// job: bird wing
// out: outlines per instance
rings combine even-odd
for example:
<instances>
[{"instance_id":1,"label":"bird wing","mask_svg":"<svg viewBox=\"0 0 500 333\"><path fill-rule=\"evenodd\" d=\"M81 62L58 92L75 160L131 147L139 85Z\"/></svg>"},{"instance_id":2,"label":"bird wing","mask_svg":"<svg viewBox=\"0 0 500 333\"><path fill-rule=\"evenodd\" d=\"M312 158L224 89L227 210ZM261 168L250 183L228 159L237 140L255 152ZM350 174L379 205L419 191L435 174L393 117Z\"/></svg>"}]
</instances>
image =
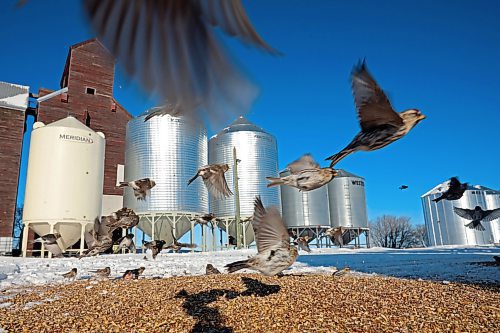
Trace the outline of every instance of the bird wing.
<instances>
[{"instance_id":1,"label":"bird wing","mask_svg":"<svg viewBox=\"0 0 500 333\"><path fill-rule=\"evenodd\" d=\"M258 252L260 253L277 248L285 247L289 249L289 234L286 228L278 210L274 207L269 207L266 211L259 196L254 201L254 218L252 221L252 225L254 230Z\"/></svg>"},{"instance_id":2,"label":"bird wing","mask_svg":"<svg viewBox=\"0 0 500 333\"><path fill-rule=\"evenodd\" d=\"M150 183L150 179L148 178L142 178L144 179L136 180L135 183L140 189L145 188L145 189L149 188Z\"/></svg>"},{"instance_id":3,"label":"bird wing","mask_svg":"<svg viewBox=\"0 0 500 333\"><path fill-rule=\"evenodd\" d=\"M123 236L121 237L112 244L120 244L122 240L126 238L126 236Z\"/></svg>"},{"instance_id":4,"label":"bird wing","mask_svg":"<svg viewBox=\"0 0 500 333\"><path fill-rule=\"evenodd\" d=\"M453 207L454 212L459 216L465 219L470 220L474 220L473 213L474 215L474 210L469 209L465 209L456 207Z\"/></svg>"},{"instance_id":5,"label":"bird wing","mask_svg":"<svg viewBox=\"0 0 500 333\"><path fill-rule=\"evenodd\" d=\"M318 168L320 167L318 163L314 160L310 154L305 154L297 160L288 164L287 168L289 169L292 174L294 174L298 173L303 170L308 169L313 169Z\"/></svg>"},{"instance_id":6,"label":"bird wing","mask_svg":"<svg viewBox=\"0 0 500 333\"><path fill-rule=\"evenodd\" d=\"M382 125L388 125L398 127L403 126L403 121L399 114L395 112L389 100L386 95L368 71L364 61L354 68L351 76L352 82L352 89L360 123L362 130L366 131Z\"/></svg>"},{"instance_id":7,"label":"bird wing","mask_svg":"<svg viewBox=\"0 0 500 333\"><path fill-rule=\"evenodd\" d=\"M233 193L229 188L227 182L225 178L224 171L221 169L217 169L212 171L209 177L205 179L203 179L204 183L208 190L216 199L220 199L231 196Z\"/></svg>"},{"instance_id":8,"label":"bird wing","mask_svg":"<svg viewBox=\"0 0 500 333\"><path fill-rule=\"evenodd\" d=\"M307 241L301 241L297 242L297 243L300 248L301 249L307 252L311 252L311 250L309 246Z\"/></svg>"},{"instance_id":9,"label":"bird wing","mask_svg":"<svg viewBox=\"0 0 500 333\"><path fill-rule=\"evenodd\" d=\"M222 118L234 117L247 111L256 94L257 90L233 62L230 56L224 49L210 25L220 27L230 35L237 36L244 41L259 46L263 49L273 53L272 49L256 33L244 11L240 1L208 1L204 0L174 1L148 0L140 1L85 0L84 5L89 15L90 21L98 36L111 52L123 65L128 73L137 77L148 92L157 92L172 105L180 105L184 113L200 116L195 110L200 104L209 111L213 121L221 122Z\"/></svg>"},{"instance_id":10,"label":"bird wing","mask_svg":"<svg viewBox=\"0 0 500 333\"><path fill-rule=\"evenodd\" d=\"M460 181L455 177L452 177L449 182L449 190L456 190L460 189L460 185L461 185Z\"/></svg>"},{"instance_id":11,"label":"bird wing","mask_svg":"<svg viewBox=\"0 0 500 333\"><path fill-rule=\"evenodd\" d=\"M500 218L500 208L499 208L492 210L488 210L484 212L484 216L482 220L488 222L492 221L498 218Z\"/></svg>"},{"instance_id":12,"label":"bird wing","mask_svg":"<svg viewBox=\"0 0 500 333\"><path fill-rule=\"evenodd\" d=\"M45 243L47 244L44 244L45 248L53 254L53 256L61 256L63 252L57 243L49 244Z\"/></svg>"}]
</instances>

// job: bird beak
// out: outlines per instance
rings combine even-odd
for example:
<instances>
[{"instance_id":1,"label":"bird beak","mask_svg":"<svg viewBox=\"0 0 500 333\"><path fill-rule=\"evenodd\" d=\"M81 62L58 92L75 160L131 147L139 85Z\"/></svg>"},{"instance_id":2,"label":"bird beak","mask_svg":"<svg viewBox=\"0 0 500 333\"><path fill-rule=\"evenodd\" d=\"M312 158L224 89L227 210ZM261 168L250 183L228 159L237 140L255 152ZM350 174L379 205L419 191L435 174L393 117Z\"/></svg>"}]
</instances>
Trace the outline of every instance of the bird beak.
<instances>
[{"instance_id":1,"label":"bird beak","mask_svg":"<svg viewBox=\"0 0 500 333\"><path fill-rule=\"evenodd\" d=\"M422 120L426 118L426 116L422 114L421 113L418 117L418 120Z\"/></svg>"}]
</instances>

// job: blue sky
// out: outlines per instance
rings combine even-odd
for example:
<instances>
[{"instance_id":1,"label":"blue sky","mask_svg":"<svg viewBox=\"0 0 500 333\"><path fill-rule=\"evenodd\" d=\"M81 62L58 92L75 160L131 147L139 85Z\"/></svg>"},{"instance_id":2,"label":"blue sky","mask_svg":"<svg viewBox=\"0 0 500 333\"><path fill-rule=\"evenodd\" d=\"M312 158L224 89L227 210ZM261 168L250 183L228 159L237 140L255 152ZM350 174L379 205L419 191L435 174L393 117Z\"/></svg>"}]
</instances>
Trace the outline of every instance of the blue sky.
<instances>
[{"instance_id":1,"label":"blue sky","mask_svg":"<svg viewBox=\"0 0 500 333\"><path fill-rule=\"evenodd\" d=\"M369 219L385 214L408 215L416 223L424 223L419 195L452 176L459 176L462 181L499 189L499 105L498 101L500 65L500 2L493 0L465 1L438 1L432 0L410 1L388 1L363 0L345 1L254 0L243 2L254 25L264 39L285 54L280 57L273 57L228 38L228 47L260 87L260 94L247 117L277 137L280 168L307 152L326 165L324 158L342 149L359 130L350 87L349 75L354 64L361 58L366 57L369 69L390 98L398 112L408 108L419 108L427 117L408 136L385 148L374 152L352 154L336 166L365 177ZM0 81L29 85L34 93L41 87L57 89L69 46L93 37L77 1L30 1L24 8L16 9L14 0L2 1L1 23ZM115 84L115 98L135 116L155 102L143 93L136 83L128 81L119 69ZM403 192L397 188L406 183L410 188Z\"/></svg>"}]
</instances>

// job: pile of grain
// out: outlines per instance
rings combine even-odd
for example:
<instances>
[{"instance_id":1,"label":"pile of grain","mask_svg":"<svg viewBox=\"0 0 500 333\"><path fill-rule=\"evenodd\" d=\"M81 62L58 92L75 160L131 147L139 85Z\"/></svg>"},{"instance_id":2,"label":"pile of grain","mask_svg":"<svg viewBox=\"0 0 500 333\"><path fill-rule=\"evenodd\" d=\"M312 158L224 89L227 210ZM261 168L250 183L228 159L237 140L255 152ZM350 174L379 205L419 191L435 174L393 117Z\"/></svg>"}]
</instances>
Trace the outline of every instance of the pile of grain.
<instances>
[{"instance_id":1,"label":"pile of grain","mask_svg":"<svg viewBox=\"0 0 500 333\"><path fill-rule=\"evenodd\" d=\"M12 304L0 308L0 327L9 332L37 331L41 332L320 332L500 332L500 295L498 291L472 286L378 277L363 277L350 275L340 278L323 275L287 276L283 278L233 274L226 275L200 276L101 282L83 281L63 285L39 287L4 300Z\"/></svg>"}]
</instances>

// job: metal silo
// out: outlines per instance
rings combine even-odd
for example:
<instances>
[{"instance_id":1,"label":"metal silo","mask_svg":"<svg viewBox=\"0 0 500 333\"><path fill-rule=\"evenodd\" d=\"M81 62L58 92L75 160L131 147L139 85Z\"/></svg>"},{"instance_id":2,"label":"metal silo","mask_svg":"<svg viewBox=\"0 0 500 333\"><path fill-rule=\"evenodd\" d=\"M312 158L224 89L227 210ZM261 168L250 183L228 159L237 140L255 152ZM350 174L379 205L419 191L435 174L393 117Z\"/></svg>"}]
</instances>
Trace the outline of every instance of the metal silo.
<instances>
[{"instance_id":1,"label":"metal silo","mask_svg":"<svg viewBox=\"0 0 500 333\"><path fill-rule=\"evenodd\" d=\"M81 238L86 227L92 225L101 214L104 172L105 138L101 132L96 132L86 126L73 117L70 116L45 126L41 121L34 124L31 136L23 215L23 223L40 235L56 232L60 233L61 237L58 243L63 250L74 244ZM28 232L24 232L23 241L23 254L26 254Z\"/></svg>"},{"instance_id":2,"label":"metal silo","mask_svg":"<svg viewBox=\"0 0 500 333\"><path fill-rule=\"evenodd\" d=\"M238 180L240 203L240 215L245 218L253 215L255 196L260 195L265 206L274 205L280 208L280 195L278 187L267 188L266 176L274 177L278 175L277 145L274 137L243 117L239 118L210 139L208 145L209 164L226 163L230 166L230 170L225 174L229 188L234 190L233 173L233 148L236 148L236 157L238 161ZM228 221L234 221L235 213L235 195L229 198L220 200L211 200L210 204L211 210L215 215ZM247 226L246 239L246 244L250 244L254 240L253 230ZM229 234L235 236L235 227L229 227Z\"/></svg>"},{"instance_id":3,"label":"metal silo","mask_svg":"<svg viewBox=\"0 0 500 333\"><path fill-rule=\"evenodd\" d=\"M421 198L424 212L425 224L429 241L431 246L448 245L473 245L490 244L492 241L492 227L491 223L485 222L482 223L486 231L479 231L465 227L466 224L470 222L454 213L453 207L472 209L477 206L487 210L486 198L485 191L479 186L469 186L460 200L442 200L436 203L431 200L440 196L442 192L446 191L448 187L448 181L445 181L426 193Z\"/></svg>"},{"instance_id":4,"label":"metal silo","mask_svg":"<svg viewBox=\"0 0 500 333\"><path fill-rule=\"evenodd\" d=\"M364 178L342 170L338 170L338 175L327 185L328 190L330 213L330 221L332 227L363 228L368 228L368 222L366 204L365 185Z\"/></svg>"},{"instance_id":5,"label":"metal silo","mask_svg":"<svg viewBox=\"0 0 500 333\"><path fill-rule=\"evenodd\" d=\"M490 210L500 208L500 191L489 189L485 189L486 203L487 209ZM492 232L492 238L494 244L500 244L500 219L497 219L490 222L489 221Z\"/></svg>"},{"instance_id":6,"label":"metal silo","mask_svg":"<svg viewBox=\"0 0 500 333\"><path fill-rule=\"evenodd\" d=\"M206 129L200 125L194 125L182 118L168 115L154 117L147 121L143 118L157 108L152 108L128 122L126 137L125 166L125 182L147 177L153 179L157 184L151 191L151 195L144 201L139 201L134 197L132 188L126 188L124 195L124 206L134 209L141 218L139 226L144 232L153 238L166 240L168 245L172 240L170 232L173 226L177 239L186 233L191 227L190 219L199 214L208 213L208 194L203 182L194 182L188 187L187 182L197 171L198 167L207 164L207 136Z\"/></svg>"}]
</instances>

